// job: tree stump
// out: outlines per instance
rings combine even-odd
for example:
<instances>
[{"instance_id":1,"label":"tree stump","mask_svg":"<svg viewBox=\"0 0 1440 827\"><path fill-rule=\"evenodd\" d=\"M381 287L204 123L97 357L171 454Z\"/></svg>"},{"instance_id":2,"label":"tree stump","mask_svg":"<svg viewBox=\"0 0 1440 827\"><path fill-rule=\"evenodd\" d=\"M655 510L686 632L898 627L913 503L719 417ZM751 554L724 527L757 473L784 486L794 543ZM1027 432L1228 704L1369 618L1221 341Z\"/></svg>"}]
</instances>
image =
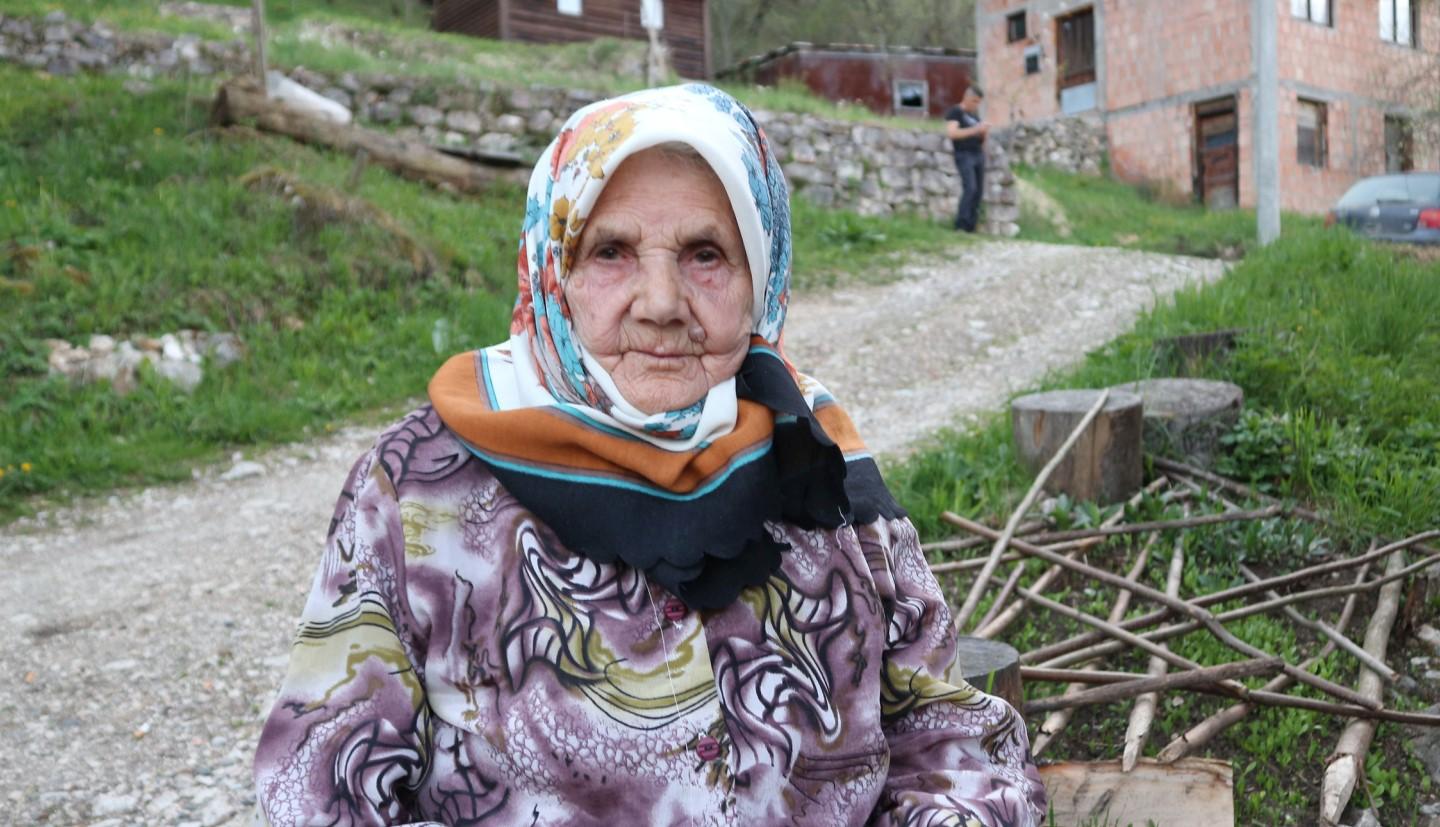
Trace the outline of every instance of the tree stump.
<instances>
[{"instance_id":1,"label":"tree stump","mask_svg":"<svg viewBox=\"0 0 1440 827\"><path fill-rule=\"evenodd\" d=\"M969 684L982 691L1003 698L1018 710L1023 710L1023 695L1018 652L1014 647L999 641L963 636L957 639L957 659L962 676Z\"/></svg>"},{"instance_id":2,"label":"tree stump","mask_svg":"<svg viewBox=\"0 0 1440 827\"><path fill-rule=\"evenodd\" d=\"M1208 469L1220 450L1220 440L1238 421L1243 401L1243 390L1238 386L1227 382L1199 379L1161 378L1115 386L1114 390L1138 395L1143 402L1144 434L1143 438L1146 451L1161 455L1182 457L1185 462Z\"/></svg>"},{"instance_id":3,"label":"tree stump","mask_svg":"<svg viewBox=\"0 0 1440 827\"><path fill-rule=\"evenodd\" d=\"M1227 356L1236 347L1236 338L1247 331L1239 327L1208 332L1182 335L1156 340L1155 345L1157 350L1164 354L1174 354L1178 359L1183 374L1197 373L1205 362Z\"/></svg>"},{"instance_id":4,"label":"tree stump","mask_svg":"<svg viewBox=\"0 0 1440 827\"><path fill-rule=\"evenodd\" d=\"M1140 397L1123 391L1112 391L1108 402L1044 485L1050 494L1064 493L1076 500L1109 503L1125 500L1141 487L1142 479L1142 405ZM1018 397L1011 404L1012 430L1019 457L1032 473L1036 473L1049 461L1094 404L1100 391L1090 390L1061 390Z\"/></svg>"}]
</instances>

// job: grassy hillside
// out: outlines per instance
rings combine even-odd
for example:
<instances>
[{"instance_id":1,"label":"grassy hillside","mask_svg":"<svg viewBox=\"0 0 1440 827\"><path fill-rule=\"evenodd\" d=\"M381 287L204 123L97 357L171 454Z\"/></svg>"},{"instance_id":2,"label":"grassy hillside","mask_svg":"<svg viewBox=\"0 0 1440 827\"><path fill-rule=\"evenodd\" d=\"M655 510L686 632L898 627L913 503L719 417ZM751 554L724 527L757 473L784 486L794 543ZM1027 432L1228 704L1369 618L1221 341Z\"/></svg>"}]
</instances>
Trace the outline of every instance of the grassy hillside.
<instances>
[{"instance_id":1,"label":"grassy hillside","mask_svg":"<svg viewBox=\"0 0 1440 827\"><path fill-rule=\"evenodd\" d=\"M1183 595L1242 583L1239 564L1280 571L1299 569L1317 552L1360 552L1377 535L1397 537L1435 527L1440 498L1440 269L1406 251L1381 248L1337 231L1303 229L1248 257L1221 282L1180 294L1139 321L1134 331L1089 355L1080 367L1049 378L1044 388L1097 387L1182 372L1173 355L1155 348L1157 338L1234 327L1244 330L1232 355L1200 366L1199 375L1238 383L1245 391L1247 413L1227 441L1217 469L1282 497L1318 504L1347 528L1321 531L1300 522L1279 521L1190 532L1184 538L1187 563ZM1320 770L1338 727L1330 718L1299 710L1266 709L1229 730L1206 754L1231 760L1235 768L1237 824L1310 824L1316 819ZM887 474L926 538L949 534L937 517L944 509L1003 522L1030 482L1014 457L1007 420L999 415L971 433L942 435L930 448ZM1384 824L1415 824L1419 803L1437 798L1417 760L1405 750L1400 728L1382 724L1367 765L1370 787L1356 792L1356 801L1376 807ZM1053 754L1079 758L1118 759L1129 707L1118 705L1081 710ZM1234 623L1230 631L1295 663L1306 643L1288 622L1265 616ZM1004 634L1007 641L1023 650L1079 632L1078 625L1033 611ZM1223 703L1204 698L1162 708L1151 743L1151 753ZM1109 610L1109 591L1068 577L1049 596L1103 617ZM1207 665L1234 658L1204 632L1182 638L1171 648ZM1440 700L1440 689L1421 679L1418 689L1387 694L1387 703L1415 709ZM1355 661L1344 655L1331 655L1318 673L1349 687L1356 681ZM1173 538L1163 538L1148 571L1159 589ZM1096 558L1119 570L1134 548L1114 542ZM1145 671L1143 652L1108 661L1104 667ZM1067 516L1082 526L1100 520L1095 506L1079 504ZM1389 661L1402 668L1414 654L1395 645ZM1436 617L1440 604L1415 607L1419 617ZM1058 688L1039 684L1027 687L1032 696ZM1366 618L1374 599L1362 601L1357 617ZM1148 501L1141 508L1159 512L1164 506ZM1335 606L1313 608L1333 618Z\"/></svg>"},{"instance_id":2,"label":"grassy hillside","mask_svg":"<svg viewBox=\"0 0 1440 827\"><path fill-rule=\"evenodd\" d=\"M1185 255L1238 259L1255 246L1256 218L1253 210L1243 209L1212 211L1153 186L1136 186L1101 176L1076 175L1051 168L1017 168L1016 175L1054 201L1064 218L1058 223L1034 202L1022 200L1021 237L1032 240L1099 246L1124 247ZM1287 213L1281 220L1287 233L1320 226L1320 220L1313 217ZM1068 225L1068 234L1060 227Z\"/></svg>"},{"instance_id":3,"label":"grassy hillside","mask_svg":"<svg viewBox=\"0 0 1440 827\"><path fill-rule=\"evenodd\" d=\"M215 132L205 126L211 87L161 80L148 95L129 95L118 77L55 78L0 64L0 367L0 521L34 505L27 495L90 491L188 477L194 463L213 459L236 447L294 440L365 411L390 410L422 395L430 373L449 353L498 341L507 328L524 191L504 184L476 199L450 196L371 167L349 189L352 161L249 131ZM60 338L84 345L92 333L155 336L186 327L238 333L250 346L246 361L209 373L190 397L154 376L123 397L102 384L77 387L47 376L45 339ZM897 251L935 249L954 240L947 228L914 219L871 219L796 202L796 284L803 287L882 275L892 269Z\"/></svg>"}]
</instances>

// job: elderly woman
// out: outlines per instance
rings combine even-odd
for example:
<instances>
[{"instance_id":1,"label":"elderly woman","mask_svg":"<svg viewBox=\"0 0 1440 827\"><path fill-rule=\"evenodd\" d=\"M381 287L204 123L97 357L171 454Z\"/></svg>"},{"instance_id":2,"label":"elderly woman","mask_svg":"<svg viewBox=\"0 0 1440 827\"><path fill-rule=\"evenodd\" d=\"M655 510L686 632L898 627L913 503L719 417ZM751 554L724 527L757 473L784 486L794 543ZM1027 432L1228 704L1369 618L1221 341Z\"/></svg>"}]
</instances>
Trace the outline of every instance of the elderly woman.
<instances>
[{"instance_id":1,"label":"elderly woman","mask_svg":"<svg viewBox=\"0 0 1440 827\"><path fill-rule=\"evenodd\" d=\"M519 293L508 342L452 358L430 382L430 403L393 426L355 466L343 490L282 688L260 740L255 766L260 809L271 824L607 825L1029 825L1042 819L1044 794L1016 711L958 679L951 616L902 509L891 498L844 412L817 382L793 370L780 349L791 265L788 192L768 142L745 107L717 89L694 85L642 92L583 108L569 120L532 173L518 263Z\"/></svg>"}]
</instances>

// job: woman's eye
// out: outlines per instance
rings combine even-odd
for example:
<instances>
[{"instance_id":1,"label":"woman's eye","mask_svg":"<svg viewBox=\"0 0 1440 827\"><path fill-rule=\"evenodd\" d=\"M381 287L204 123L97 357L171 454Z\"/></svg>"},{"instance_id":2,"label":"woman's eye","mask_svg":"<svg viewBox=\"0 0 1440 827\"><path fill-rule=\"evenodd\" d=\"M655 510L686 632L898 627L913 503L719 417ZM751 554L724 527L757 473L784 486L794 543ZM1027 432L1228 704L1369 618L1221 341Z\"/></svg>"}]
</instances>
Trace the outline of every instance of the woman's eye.
<instances>
[{"instance_id":1,"label":"woman's eye","mask_svg":"<svg viewBox=\"0 0 1440 827\"><path fill-rule=\"evenodd\" d=\"M695 255L695 259L697 263L709 265L717 263L721 260L721 256L716 250L709 248L705 248L698 251Z\"/></svg>"},{"instance_id":2,"label":"woman's eye","mask_svg":"<svg viewBox=\"0 0 1440 827\"><path fill-rule=\"evenodd\" d=\"M596 258L607 261L619 260L621 254L617 245L603 245L596 250L595 254Z\"/></svg>"}]
</instances>

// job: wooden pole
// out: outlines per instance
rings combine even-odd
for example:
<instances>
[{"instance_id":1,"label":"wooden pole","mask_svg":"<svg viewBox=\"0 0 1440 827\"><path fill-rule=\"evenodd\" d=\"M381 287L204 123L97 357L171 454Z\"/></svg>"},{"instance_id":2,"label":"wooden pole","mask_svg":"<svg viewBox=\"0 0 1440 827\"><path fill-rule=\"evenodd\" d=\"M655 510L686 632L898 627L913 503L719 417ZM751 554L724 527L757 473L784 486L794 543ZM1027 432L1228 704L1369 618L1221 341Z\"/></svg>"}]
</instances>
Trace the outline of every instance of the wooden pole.
<instances>
[{"instance_id":1,"label":"wooden pole","mask_svg":"<svg viewBox=\"0 0 1440 827\"><path fill-rule=\"evenodd\" d=\"M1133 770L1148 740L1159 698L1159 692L1147 692L1138 696L1129 718L1122 755L1122 773L1128 773ZM1184 560L1183 537L1176 537L1166 583L1166 594L1178 598ZM1163 659L1152 656L1149 662L1147 671L1151 676L1158 677L1165 674L1167 665Z\"/></svg>"},{"instance_id":2,"label":"wooden pole","mask_svg":"<svg viewBox=\"0 0 1440 827\"><path fill-rule=\"evenodd\" d=\"M1013 512L1003 531L996 539L986 563L957 614L954 622L957 630L964 631L989 584L991 576L1025 514L1041 492L1045 483L1108 401L1111 392L1107 389L1100 393L1096 401L1056 452L1038 474L1030 489Z\"/></svg>"},{"instance_id":3,"label":"wooden pole","mask_svg":"<svg viewBox=\"0 0 1440 827\"><path fill-rule=\"evenodd\" d=\"M267 82L268 61L267 50L268 35L265 22L264 0L252 0L252 32L254 39L254 54L256 78L261 85L262 90L266 88Z\"/></svg>"},{"instance_id":4,"label":"wooden pole","mask_svg":"<svg viewBox=\"0 0 1440 827\"><path fill-rule=\"evenodd\" d=\"M1338 740L1334 755L1328 762L1322 779L1320 820L1323 825L1336 825L1358 782L1364 779L1365 759L1376 729L1374 721L1356 720L1348 724ZM1364 648L1383 663L1392 627L1397 616L1402 588L1401 581L1397 579L1381 590L1376 610L1368 624L1364 640ZM1376 672L1362 668L1357 684L1358 694L1377 702L1383 698L1383 682ZM1387 564L1387 575L1403 571L1403 552L1391 558Z\"/></svg>"}]
</instances>

